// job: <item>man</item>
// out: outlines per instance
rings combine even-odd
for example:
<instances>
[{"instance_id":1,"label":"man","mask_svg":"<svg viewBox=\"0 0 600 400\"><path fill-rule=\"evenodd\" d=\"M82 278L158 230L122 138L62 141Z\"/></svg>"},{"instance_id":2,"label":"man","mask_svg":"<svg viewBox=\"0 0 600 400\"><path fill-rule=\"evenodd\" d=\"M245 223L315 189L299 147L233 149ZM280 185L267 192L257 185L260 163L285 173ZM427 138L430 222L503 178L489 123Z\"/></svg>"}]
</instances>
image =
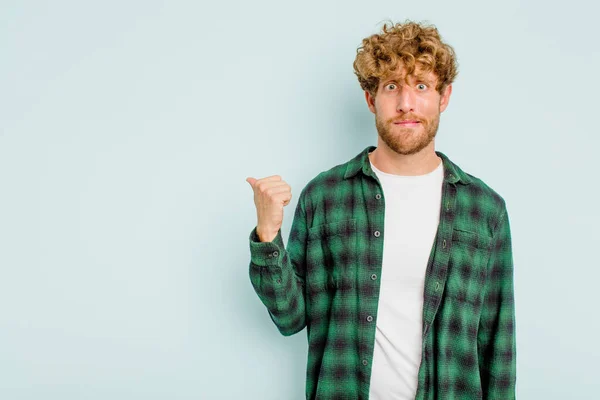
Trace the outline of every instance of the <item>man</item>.
<instances>
[{"instance_id":1,"label":"man","mask_svg":"<svg viewBox=\"0 0 600 400\"><path fill-rule=\"evenodd\" d=\"M443 43L436 28L408 21L403 24L385 25L382 32L364 39L353 65L369 108L375 115L378 138L377 148L370 146L348 162L336 166L312 179L300 194L286 249L280 232L284 207L291 199L291 187L278 176L247 180L253 189L258 221L250 236L250 280L282 335L291 335L307 327L309 348L306 389L306 399L502 399L515 399L516 359L512 250L509 221L504 199L478 178L463 171L444 154L434 149L440 114L448 105L457 69L453 47Z\"/></svg>"}]
</instances>

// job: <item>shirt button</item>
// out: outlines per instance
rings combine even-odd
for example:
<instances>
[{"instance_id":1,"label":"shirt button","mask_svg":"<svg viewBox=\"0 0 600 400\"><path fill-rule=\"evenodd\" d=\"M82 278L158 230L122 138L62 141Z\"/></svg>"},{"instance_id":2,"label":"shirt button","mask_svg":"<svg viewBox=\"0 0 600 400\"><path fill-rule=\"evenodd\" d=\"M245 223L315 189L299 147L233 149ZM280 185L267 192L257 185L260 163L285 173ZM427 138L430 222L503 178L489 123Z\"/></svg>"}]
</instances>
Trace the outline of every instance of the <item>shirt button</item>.
<instances>
[{"instance_id":1,"label":"shirt button","mask_svg":"<svg viewBox=\"0 0 600 400\"><path fill-rule=\"evenodd\" d=\"M377 200L381 199L381 194L377 193L375 196L375 197Z\"/></svg>"},{"instance_id":2,"label":"shirt button","mask_svg":"<svg viewBox=\"0 0 600 400\"><path fill-rule=\"evenodd\" d=\"M371 277L372 280L376 280L377 279L377 275L376 274L372 274Z\"/></svg>"},{"instance_id":3,"label":"shirt button","mask_svg":"<svg viewBox=\"0 0 600 400\"><path fill-rule=\"evenodd\" d=\"M364 366L368 365L368 363L366 359L364 359L363 358L362 363Z\"/></svg>"},{"instance_id":4,"label":"shirt button","mask_svg":"<svg viewBox=\"0 0 600 400\"><path fill-rule=\"evenodd\" d=\"M281 284L282 280L281 282L281 279L277 279L276 283L277 282L279 284Z\"/></svg>"},{"instance_id":5,"label":"shirt button","mask_svg":"<svg viewBox=\"0 0 600 400\"><path fill-rule=\"evenodd\" d=\"M368 322L372 322L373 321L373 317L369 315L369 317L368 315L366 319Z\"/></svg>"},{"instance_id":6,"label":"shirt button","mask_svg":"<svg viewBox=\"0 0 600 400\"><path fill-rule=\"evenodd\" d=\"M443 243L443 248L446 248L446 241L444 238Z\"/></svg>"},{"instance_id":7,"label":"shirt button","mask_svg":"<svg viewBox=\"0 0 600 400\"><path fill-rule=\"evenodd\" d=\"M374 231L374 235L375 237L379 237L380 236L380 232L378 231Z\"/></svg>"},{"instance_id":8,"label":"shirt button","mask_svg":"<svg viewBox=\"0 0 600 400\"><path fill-rule=\"evenodd\" d=\"M275 251L272 253L273 257L277 257L279 253L277 252L279 251Z\"/></svg>"},{"instance_id":9,"label":"shirt button","mask_svg":"<svg viewBox=\"0 0 600 400\"><path fill-rule=\"evenodd\" d=\"M441 283L437 282L435 284L435 291L438 291L440 288L440 284Z\"/></svg>"}]
</instances>

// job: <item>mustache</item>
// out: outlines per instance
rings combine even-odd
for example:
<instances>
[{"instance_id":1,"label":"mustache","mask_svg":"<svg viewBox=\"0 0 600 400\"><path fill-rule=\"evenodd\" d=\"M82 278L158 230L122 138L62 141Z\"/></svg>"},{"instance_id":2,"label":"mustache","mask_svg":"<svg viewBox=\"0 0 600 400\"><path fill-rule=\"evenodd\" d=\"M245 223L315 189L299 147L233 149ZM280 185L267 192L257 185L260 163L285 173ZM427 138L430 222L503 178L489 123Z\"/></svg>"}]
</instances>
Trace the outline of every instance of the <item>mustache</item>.
<instances>
[{"instance_id":1,"label":"mustache","mask_svg":"<svg viewBox=\"0 0 600 400\"><path fill-rule=\"evenodd\" d=\"M417 116L410 114L399 117L395 117L391 118L386 121L389 124L400 122L404 120L408 120L421 122L422 123L427 122L422 119L417 117Z\"/></svg>"}]
</instances>

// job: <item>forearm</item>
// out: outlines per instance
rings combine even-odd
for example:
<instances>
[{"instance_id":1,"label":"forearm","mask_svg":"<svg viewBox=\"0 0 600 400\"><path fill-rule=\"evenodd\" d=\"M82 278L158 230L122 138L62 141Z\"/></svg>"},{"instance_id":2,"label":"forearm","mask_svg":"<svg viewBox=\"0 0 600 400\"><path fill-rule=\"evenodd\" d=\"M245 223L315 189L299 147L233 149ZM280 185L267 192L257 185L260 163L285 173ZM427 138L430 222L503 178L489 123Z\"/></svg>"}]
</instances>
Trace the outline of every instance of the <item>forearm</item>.
<instances>
[{"instance_id":1,"label":"forearm","mask_svg":"<svg viewBox=\"0 0 600 400\"><path fill-rule=\"evenodd\" d=\"M251 282L257 294L269 312L271 318L282 334L288 336L300 331L306 326L305 313L304 285L302 278L295 274L290 255L284 246L280 230L271 242L260 242L255 228L251 233L250 240L251 261L249 271Z\"/></svg>"}]
</instances>

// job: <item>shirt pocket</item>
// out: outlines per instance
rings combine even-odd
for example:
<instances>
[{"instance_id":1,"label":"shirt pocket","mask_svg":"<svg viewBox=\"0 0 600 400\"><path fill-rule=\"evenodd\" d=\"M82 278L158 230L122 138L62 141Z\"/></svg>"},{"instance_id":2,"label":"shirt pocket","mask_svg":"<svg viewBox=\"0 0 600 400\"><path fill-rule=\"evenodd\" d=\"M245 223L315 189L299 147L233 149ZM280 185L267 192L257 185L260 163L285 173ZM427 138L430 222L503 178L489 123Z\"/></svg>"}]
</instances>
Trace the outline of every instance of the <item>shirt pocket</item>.
<instances>
[{"instance_id":1,"label":"shirt pocket","mask_svg":"<svg viewBox=\"0 0 600 400\"><path fill-rule=\"evenodd\" d=\"M446 285L446 294L455 299L477 306L480 304L482 291L485 286L487 277L487 264L490 251L491 237L485 234L453 228L448 269L448 275Z\"/></svg>"},{"instance_id":2,"label":"shirt pocket","mask_svg":"<svg viewBox=\"0 0 600 400\"><path fill-rule=\"evenodd\" d=\"M309 290L317 291L322 290L335 290L351 282L349 275L356 256L357 225L355 219L348 219L315 226L309 228L307 240L307 272L306 281Z\"/></svg>"}]
</instances>

